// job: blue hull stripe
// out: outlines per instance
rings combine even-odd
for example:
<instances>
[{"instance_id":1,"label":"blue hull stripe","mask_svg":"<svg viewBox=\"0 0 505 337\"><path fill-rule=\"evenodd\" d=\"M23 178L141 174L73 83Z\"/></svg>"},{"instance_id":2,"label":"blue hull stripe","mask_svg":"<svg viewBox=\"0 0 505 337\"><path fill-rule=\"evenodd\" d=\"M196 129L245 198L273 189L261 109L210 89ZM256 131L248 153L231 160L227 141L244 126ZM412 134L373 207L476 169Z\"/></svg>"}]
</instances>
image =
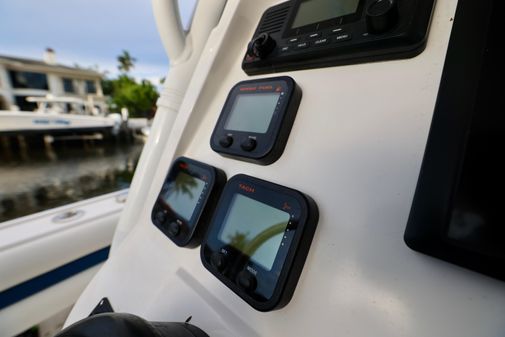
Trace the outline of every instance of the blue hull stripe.
<instances>
[{"instance_id":1,"label":"blue hull stripe","mask_svg":"<svg viewBox=\"0 0 505 337\"><path fill-rule=\"evenodd\" d=\"M40 275L0 292L0 310L13 304L29 297L54 285L71 277L104 261L108 258L110 247L106 247L73 261ZM6 271L2 271L4 274Z\"/></svg>"}]
</instances>

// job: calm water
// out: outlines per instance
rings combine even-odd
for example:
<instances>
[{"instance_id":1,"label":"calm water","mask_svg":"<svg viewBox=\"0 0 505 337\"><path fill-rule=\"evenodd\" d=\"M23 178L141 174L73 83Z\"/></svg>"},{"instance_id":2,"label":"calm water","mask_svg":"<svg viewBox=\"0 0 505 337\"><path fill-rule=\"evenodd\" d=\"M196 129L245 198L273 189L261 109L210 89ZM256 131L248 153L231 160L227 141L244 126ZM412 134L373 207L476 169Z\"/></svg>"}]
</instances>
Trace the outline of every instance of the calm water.
<instances>
[{"instance_id":1,"label":"calm water","mask_svg":"<svg viewBox=\"0 0 505 337\"><path fill-rule=\"evenodd\" d=\"M144 143L138 143L127 145L96 143L83 146L60 146L55 148L31 150L23 153L0 153L0 222L103 194L126 188L130 185L136 165Z\"/></svg>"}]
</instances>

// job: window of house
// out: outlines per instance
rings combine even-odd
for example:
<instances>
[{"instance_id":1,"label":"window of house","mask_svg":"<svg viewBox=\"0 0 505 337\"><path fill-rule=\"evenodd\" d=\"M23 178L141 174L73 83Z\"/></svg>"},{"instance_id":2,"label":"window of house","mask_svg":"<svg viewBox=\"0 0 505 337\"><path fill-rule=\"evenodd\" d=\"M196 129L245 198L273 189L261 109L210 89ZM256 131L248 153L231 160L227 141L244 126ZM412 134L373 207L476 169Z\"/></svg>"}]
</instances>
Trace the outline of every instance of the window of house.
<instances>
[{"instance_id":1,"label":"window of house","mask_svg":"<svg viewBox=\"0 0 505 337\"><path fill-rule=\"evenodd\" d=\"M96 87L95 81L90 80L86 80L85 84L86 86L86 92L89 94L95 94L97 92Z\"/></svg>"},{"instance_id":2,"label":"window of house","mask_svg":"<svg viewBox=\"0 0 505 337\"><path fill-rule=\"evenodd\" d=\"M75 93L75 89L73 80L69 78L63 78L63 82L64 92L67 93Z\"/></svg>"},{"instance_id":3,"label":"window of house","mask_svg":"<svg viewBox=\"0 0 505 337\"><path fill-rule=\"evenodd\" d=\"M9 74L13 88L18 88L37 89L48 90L49 88L46 74L42 73L23 71L18 71L10 70Z\"/></svg>"}]
</instances>

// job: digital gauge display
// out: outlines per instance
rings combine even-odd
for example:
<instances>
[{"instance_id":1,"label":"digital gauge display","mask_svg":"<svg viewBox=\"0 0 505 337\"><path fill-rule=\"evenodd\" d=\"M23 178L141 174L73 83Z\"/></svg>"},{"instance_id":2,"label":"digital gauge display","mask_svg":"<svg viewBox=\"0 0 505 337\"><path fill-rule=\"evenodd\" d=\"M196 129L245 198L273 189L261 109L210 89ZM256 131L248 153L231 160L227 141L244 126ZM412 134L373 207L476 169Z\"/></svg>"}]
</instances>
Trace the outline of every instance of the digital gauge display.
<instances>
[{"instance_id":1,"label":"digital gauge display","mask_svg":"<svg viewBox=\"0 0 505 337\"><path fill-rule=\"evenodd\" d=\"M180 157L174 161L165 180L151 213L151 219L153 224L175 243L180 246L194 247L199 244L209 222L212 210L226 181L226 177L223 171L209 165L184 157Z\"/></svg>"},{"instance_id":2,"label":"digital gauge display","mask_svg":"<svg viewBox=\"0 0 505 337\"><path fill-rule=\"evenodd\" d=\"M233 198L221 232L219 238L224 242L232 246L247 256L267 270L271 270L285 231L290 219L289 213L278 209L240 194L236 194Z\"/></svg>"},{"instance_id":3,"label":"digital gauge display","mask_svg":"<svg viewBox=\"0 0 505 337\"><path fill-rule=\"evenodd\" d=\"M318 220L318 212L316 204L310 197L295 190L263 180L244 175L236 175L230 179L226 185L201 248L201 258L205 267L233 291L254 308L261 311L268 311L280 308L287 304L292 296L307 255Z\"/></svg>"},{"instance_id":4,"label":"digital gauge display","mask_svg":"<svg viewBox=\"0 0 505 337\"><path fill-rule=\"evenodd\" d=\"M189 221L196 209L197 204L202 196L202 192L207 188L207 182L203 180L183 172L179 172L174 180L170 180L167 184L164 185L159 197L159 201L168 209L184 218L185 220Z\"/></svg>"},{"instance_id":5,"label":"digital gauge display","mask_svg":"<svg viewBox=\"0 0 505 337\"><path fill-rule=\"evenodd\" d=\"M268 129L278 101L281 93L273 93L261 93L254 95L242 94L237 96L234 103L227 121L225 125L225 129L230 130L260 133L264 134Z\"/></svg>"},{"instance_id":6,"label":"digital gauge display","mask_svg":"<svg viewBox=\"0 0 505 337\"><path fill-rule=\"evenodd\" d=\"M293 125L301 98L301 90L291 77L284 76L264 79L244 81L240 82L233 87L228 95L211 137L210 144L213 150L224 156L265 165L271 164L281 156L287 143L290 132Z\"/></svg>"}]
</instances>

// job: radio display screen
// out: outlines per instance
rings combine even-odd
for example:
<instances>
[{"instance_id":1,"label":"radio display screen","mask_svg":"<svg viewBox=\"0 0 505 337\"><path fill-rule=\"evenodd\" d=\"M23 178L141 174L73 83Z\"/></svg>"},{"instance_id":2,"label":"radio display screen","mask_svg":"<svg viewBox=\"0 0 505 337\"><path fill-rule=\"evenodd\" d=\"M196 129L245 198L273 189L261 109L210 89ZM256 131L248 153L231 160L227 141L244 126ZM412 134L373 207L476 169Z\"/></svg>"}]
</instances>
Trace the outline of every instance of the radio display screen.
<instances>
[{"instance_id":1,"label":"radio display screen","mask_svg":"<svg viewBox=\"0 0 505 337\"><path fill-rule=\"evenodd\" d=\"M283 211L238 193L233 198L228 213L225 218L221 233L218 235L221 241L232 246L251 258L256 263L268 270L271 270L281 243L286 228L290 219L290 215Z\"/></svg>"},{"instance_id":2,"label":"radio display screen","mask_svg":"<svg viewBox=\"0 0 505 337\"><path fill-rule=\"evenodd\" d=\"M296 28L315 23L347 15L356 13L360 0L303 0L300 4L291 28Z\"/></svg>"},{"instance_id":3,"label":"radio display screen","mask_svg":"<svg viewBox=\"0 0 505 337\"><path fill-rule=\"evenodd\" d=\"M237 95L232 107L229 117L225 124L225 129L230 130L260 133L266 133L270 124L273 115L279 99L280 93L276 92L269 92L267 93L241 94Z\"/></svg>"},{"instance_id":4,"label":"radio display screen","mask_svg":"<svg viewBox=\"0 0 505 337\"><path fill-rule=\"evenodd\" d=\"M179 172L174 180L169 183L164 185L159 197L162 201L170 207L172 211L173 211L189 222L191 218L206 184L206 182L183 172Z\"/></svg>"}]
</instances>

